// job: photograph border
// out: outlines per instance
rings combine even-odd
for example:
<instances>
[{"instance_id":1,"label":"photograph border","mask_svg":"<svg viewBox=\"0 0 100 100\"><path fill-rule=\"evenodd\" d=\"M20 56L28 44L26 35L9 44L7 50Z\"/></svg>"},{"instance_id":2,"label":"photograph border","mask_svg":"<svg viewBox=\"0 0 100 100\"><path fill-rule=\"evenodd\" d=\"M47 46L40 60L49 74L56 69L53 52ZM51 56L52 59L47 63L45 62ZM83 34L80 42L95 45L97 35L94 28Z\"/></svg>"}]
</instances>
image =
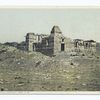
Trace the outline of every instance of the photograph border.
<instances>
[{"instance_id":1,"label":"photograph border","mask_svg":"<svg viewBox=\"0 0 100 100\"><path fill-rule=\"evenodd\" d=\"M1 90L0 95L34 95L32 94L37 95L100 95L100 91L2 91ZM41 6L37 5L39 6L35 5L0 5L0 9L80 9L78 8L83 9L100 9L100 6L93 6L95 5L90 6L92 5L86 6L81 5L79 6L80 5L76 6L78 5L73 6L67 5L68 6L63 5L65 6L58 6L60 5L55 6L49 5L50 6L41 5L43 6L39 5Z\"/></svg>"}]
</instances>

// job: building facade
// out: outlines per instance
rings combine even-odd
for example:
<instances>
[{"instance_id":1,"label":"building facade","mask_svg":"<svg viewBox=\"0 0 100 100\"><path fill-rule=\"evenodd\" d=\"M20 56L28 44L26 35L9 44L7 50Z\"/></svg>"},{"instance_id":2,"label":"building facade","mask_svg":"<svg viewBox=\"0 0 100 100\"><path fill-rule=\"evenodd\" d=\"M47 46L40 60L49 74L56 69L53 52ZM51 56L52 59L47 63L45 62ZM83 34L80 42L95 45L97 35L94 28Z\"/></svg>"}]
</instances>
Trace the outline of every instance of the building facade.
<instances>
[{"instance_id":1,"label":"building facade","mask_svg":"<svg viewBox=\"0 0 100 100\"><path fill-rule=\"evenodd\" d=\"M61 31L59 27L57 26L53 26L52 30L51 31L50 35L40 34L31 33L27 33L26 38L26 47L27 51L31 51L30 52L34 51L38 51L43 53L46 54L53 55L51 54L56 55L57 53L64 52L79 52L87 50L90 50L95 51L96 49L96 42L92 40L88 40L86 41L79 39L77 39L73 40L64 36Z\"/></svg>"}]
</instances>

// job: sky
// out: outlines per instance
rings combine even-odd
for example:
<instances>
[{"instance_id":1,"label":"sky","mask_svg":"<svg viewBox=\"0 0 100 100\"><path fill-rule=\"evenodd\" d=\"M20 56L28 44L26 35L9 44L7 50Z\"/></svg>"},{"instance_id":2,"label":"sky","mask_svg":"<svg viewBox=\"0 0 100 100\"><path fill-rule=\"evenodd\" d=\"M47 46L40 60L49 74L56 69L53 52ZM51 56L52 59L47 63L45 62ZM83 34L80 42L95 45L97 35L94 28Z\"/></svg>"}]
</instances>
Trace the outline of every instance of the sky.
<instances>
[{"instance_id":1,"label":"sky","mask_svg":"<svg viewBox=\"0 0 100 100\"><path fill-rule=\"evenodd\" d=\"M67 37L74 39L83 39L87 40L92 39L98 42L100 42L100 8L0 8L0 41L1 43L8 42L20 42L25 40L25 35L29 32L31 32L41 34L50 34L50 32L53 26L55 25L59 26L59 27L64 35Z\"/></svg>"}]
</instances>

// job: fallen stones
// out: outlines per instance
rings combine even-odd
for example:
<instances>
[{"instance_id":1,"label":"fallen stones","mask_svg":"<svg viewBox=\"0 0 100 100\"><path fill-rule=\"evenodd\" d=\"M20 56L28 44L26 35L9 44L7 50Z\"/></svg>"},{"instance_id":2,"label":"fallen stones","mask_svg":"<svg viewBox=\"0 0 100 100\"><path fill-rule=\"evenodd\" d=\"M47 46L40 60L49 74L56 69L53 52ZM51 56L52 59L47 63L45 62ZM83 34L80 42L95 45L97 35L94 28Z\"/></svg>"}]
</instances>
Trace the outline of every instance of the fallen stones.
<instances>
[{"instance_id":1,"label":"fallen stones","mask_svg":"<svg viewBox=\"0 0 100 100\"><path fill-rule=\"evenodd\" d=\"M77 77L76 75L76 79L80 79L82 77L78 75Z\"/></svg>"}]
</instances>

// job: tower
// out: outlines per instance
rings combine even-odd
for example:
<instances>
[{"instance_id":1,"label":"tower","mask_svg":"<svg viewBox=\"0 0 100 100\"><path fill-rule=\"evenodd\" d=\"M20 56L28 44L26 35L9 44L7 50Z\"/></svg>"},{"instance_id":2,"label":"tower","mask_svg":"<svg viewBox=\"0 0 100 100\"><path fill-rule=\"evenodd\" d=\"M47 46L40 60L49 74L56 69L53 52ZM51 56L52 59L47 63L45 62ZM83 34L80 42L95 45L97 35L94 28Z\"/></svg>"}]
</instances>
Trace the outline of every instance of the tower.
<instances>
[{"instance_id":1,"label":"tower","mask_svg":"<svg viewBox=\"0 0 100 100\"><path fill-rule=\"evenodd\" d=\"M64 41L64 36L63 36L61 31L59 27L57 26L53 26L52 30L51 31L50 37L50 41L53 53L55 55L61 51L65 51L65 41L64 43L65 39Z\"/></svg>"},{"instance_id":2,"label":"tower","mask_svg":"<svg viewBox=\"0 0 100 100\"><path fill-rule=\"evenodd\" d=\"M33 50L34 37L35 34L33 33L27 33L26 38L26 45L27 51L28 51L32 52Z\"/></svg>"}]
</instances>

